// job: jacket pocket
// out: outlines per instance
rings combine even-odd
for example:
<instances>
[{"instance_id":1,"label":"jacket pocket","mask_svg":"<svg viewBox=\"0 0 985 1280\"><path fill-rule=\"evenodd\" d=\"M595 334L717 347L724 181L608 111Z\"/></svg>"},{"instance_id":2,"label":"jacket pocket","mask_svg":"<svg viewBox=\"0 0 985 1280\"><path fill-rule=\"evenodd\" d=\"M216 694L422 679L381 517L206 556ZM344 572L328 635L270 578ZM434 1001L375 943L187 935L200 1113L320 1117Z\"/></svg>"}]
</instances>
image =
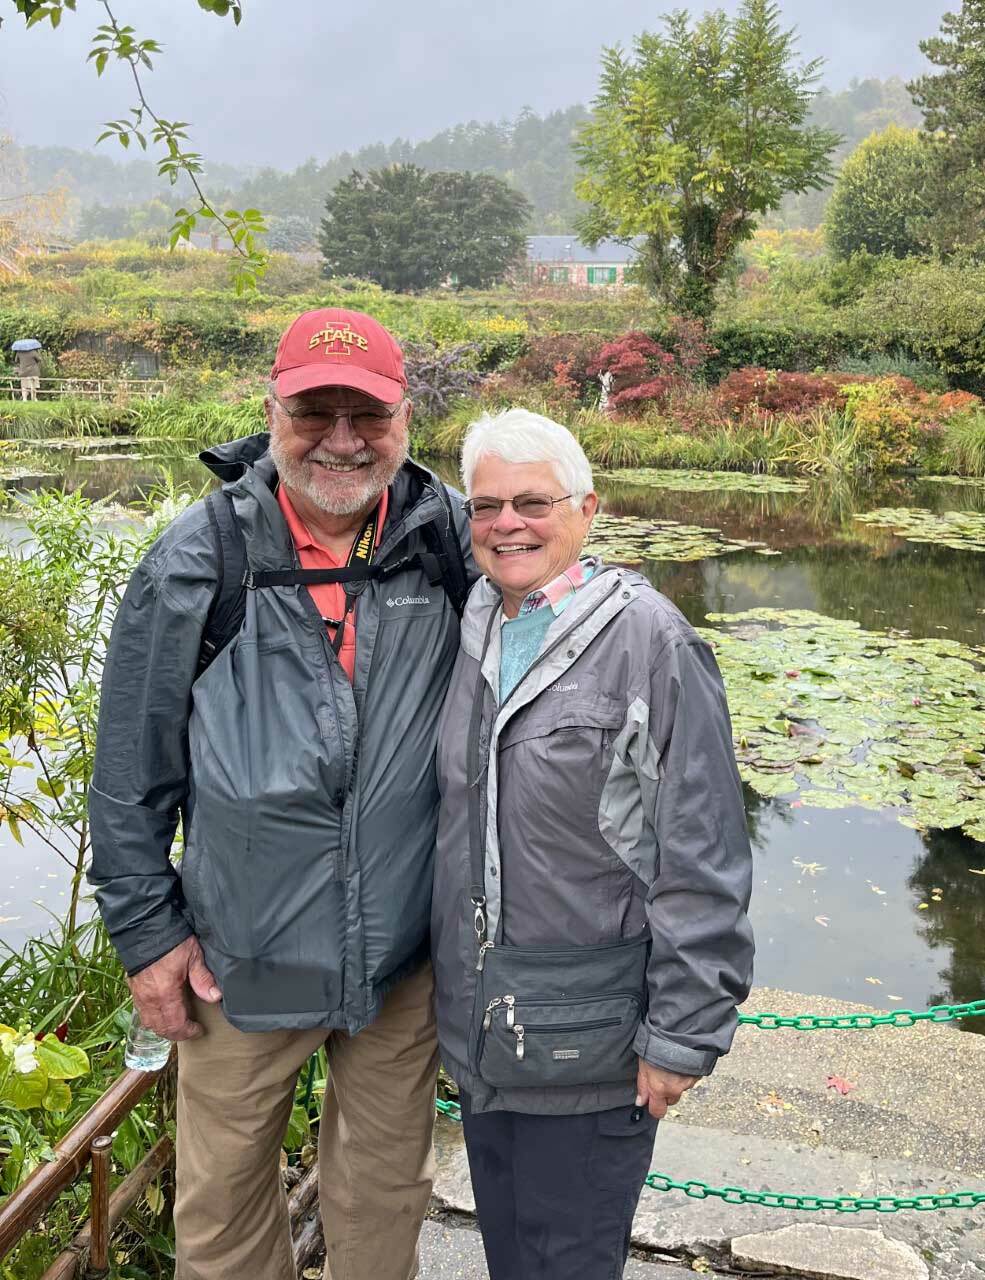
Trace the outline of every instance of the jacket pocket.
<instances>
[{"instance_id":1,"label":"jacket pocket","mask_svg":"<svg viewBox=\"0 0 985 1280\"><path fill-rule=\"evenodd\" d=\"M492 997L487 1004L479 1034L478 1063L481 1077L494 1087L589 1085L625 1082L636 1074L636 1055L632 1044L642 1016L642 1002L637 992L622 992L600 997L575 997L558 1000L519 997L511 993Z\"/></svg>"}]
</instances>

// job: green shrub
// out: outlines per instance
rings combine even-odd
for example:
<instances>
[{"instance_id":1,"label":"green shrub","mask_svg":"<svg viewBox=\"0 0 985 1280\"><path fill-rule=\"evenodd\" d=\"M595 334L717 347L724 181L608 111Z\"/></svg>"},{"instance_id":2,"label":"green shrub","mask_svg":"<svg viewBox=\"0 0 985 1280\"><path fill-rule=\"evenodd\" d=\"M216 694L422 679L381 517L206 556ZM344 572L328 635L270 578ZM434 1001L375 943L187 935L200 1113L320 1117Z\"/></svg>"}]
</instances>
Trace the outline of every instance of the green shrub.
<instances>
[{"instance_id":1,"label":"green shrub","mask_svg":"<svg viewBox=\"0 0 985 1280\"><path fill-rule=\"evenodd\" d=\"M929 362L891 354L876 353L866 357L848 357L841 360L836 369L831 369L831 373L858 374L877 378L888 377L900 377L908 379L921 389L928 392L943 393L948 390L948 381L936 366Z\"/></svg>"},{"instance_id":2,"label":"green shrub","mask_svg":"<svg viewBox=\"0 0 985 1280\"><path fill-rule=\"evenodd\" d=\"M708 360L708 376L717 382L732 370L748 366L757 366L768 369L808 372L815 369L838 367L842 360L852 354L863 354L881 349L877 340L870 338L860 340L854 333L833 326L823 328L799 327L793 322L779 321L775 323L752 322L733 322L713 326L710 337L718 352Z\"/></svg>"}]
</instances>

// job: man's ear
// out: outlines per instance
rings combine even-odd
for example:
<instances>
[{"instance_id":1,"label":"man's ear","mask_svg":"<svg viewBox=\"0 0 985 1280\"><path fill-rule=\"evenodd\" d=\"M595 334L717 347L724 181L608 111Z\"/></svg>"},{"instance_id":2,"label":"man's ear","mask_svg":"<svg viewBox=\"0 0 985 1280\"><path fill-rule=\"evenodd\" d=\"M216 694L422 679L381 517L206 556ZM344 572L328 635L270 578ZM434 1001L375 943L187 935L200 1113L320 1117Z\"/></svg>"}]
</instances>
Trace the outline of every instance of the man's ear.
<instances>
[{"instance_id":1,"label":"man's ear","mask_svg":"<svg viewBox=\"0 0 985 1280\"><path fill-rule=\"evenodd\" d=\"M597 511L599 504L599 500L596 493L592 492L585 496L582 506L582 513L589 521L593 518Z\"/></svg>"},{"instance_id":2,"label":"man's ear","mask_svg":"<svg viewBox=\"0 0 985 1280\"><path fill-rule=\"evenodd\" d=\"M410 399L406 399L405 424L408 427L413 416L414 407L413 403Z\"/></svg>"},{"instance_id":3,"label":"man's ear","mask_svg":"<svg viewBox=\"0 0 985 1280\"><path fill-rule=\"evenodd\" d=\"M272 430L273 418L273 403L272 399L269 395L264 398L263 407L268 430Z\"/></svg>"}]
</instances>

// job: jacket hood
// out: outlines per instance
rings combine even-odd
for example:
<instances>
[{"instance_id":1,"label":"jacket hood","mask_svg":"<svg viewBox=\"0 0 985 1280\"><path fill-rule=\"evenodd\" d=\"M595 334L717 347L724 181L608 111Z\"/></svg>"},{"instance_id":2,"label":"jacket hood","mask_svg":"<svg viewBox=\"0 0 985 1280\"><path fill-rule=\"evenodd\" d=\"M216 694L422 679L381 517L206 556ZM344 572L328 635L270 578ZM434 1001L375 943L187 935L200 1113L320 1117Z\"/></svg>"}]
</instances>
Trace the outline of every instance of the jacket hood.
<instances>
[{"instance_id":1,"label":"jacket hood","mask_svg":"<svg viewBox=\"0 0 985 1280\"><path fill-rule=\"evenodd\" d=\"M214 474L225 483L241 478L246 467L253 467L269 451L269 432L263 432L246 437L234 440L203 451L199 455L200 461Z\"/></svg>"}]
</instances>

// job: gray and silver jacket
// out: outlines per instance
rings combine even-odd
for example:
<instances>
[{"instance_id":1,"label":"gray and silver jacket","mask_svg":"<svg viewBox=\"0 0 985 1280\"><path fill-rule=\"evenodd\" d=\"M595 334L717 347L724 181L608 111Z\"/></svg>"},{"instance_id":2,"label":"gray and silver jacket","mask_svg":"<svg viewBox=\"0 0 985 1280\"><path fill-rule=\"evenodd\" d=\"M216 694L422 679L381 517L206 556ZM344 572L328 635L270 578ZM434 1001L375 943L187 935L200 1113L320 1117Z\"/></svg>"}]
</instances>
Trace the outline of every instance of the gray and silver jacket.
<instances>
[{"instance_id":1,"label":"gray and silver jacket","mask_svg":"<svg viewBox=\"0 0 985 1280\"><path fill-rule=\"evenodd\" d=\"M462 623L461 647L439 728L438 772L441 802L431 926L439 1034L444 1064L478 1111L498 1109L561 1114L605 1109L633 1102L635 1078L576 1085L513 1087L519 1068L493 1088L477 1061L487 1028L510 1027L521 1015L491 991L488 962L573 948L563 963L570 973L550 995L570 998L580 957L625 955L614 969L625 983L630 948L610 945L642 937L649 947L636 971L640 987L626 1041L628 1056L680 1074L705 1075L730 1047L737 1022L735 1008L748 995L754 946L747 914L751 885L751 860L724 688L712 651L671 603L636 573L607 566L600 568L551 625L537 660L501 706L498 701L500 593L483 579L472 590ZM469 858L477 840L484 845L484 884L476 891ZM484 949L475 929L474 897L484 897ZM554 1050L554 1059L578 1057L578 1050ZM563 1000L545 1001L544 1017ZM469 783L475 785L470 831ZM595 1001L588 1014L606 1011Z\"/></svg>"},{"instance_id":2,"label":"gray and silver jacket","mask_svg":"<svg viewBox=\"0 0 985 1280\"><path fill-rule=\"evenodd\" d=\"M350 682L327 641L325 626L306 588L295 585L248 591L242 630L196 679L203 629L218 577L215 542L204 504L196 502L161 535L133 575L114 625L105 668L90 809L93 849L90 879L109 934L129 972L147 966L194 932L223 993L224 1013L241 1030L325 1027L357 1031L371 1021L387 988L426 959L438 798L434 762L438 718L458 646L459 622L441 586L432 586L418 567L366 584L359 598L354 681ZM297 555L275 496L276 474L262 435L202 455L231 495L253 571L296 569ZM432 473L408 461L394 482L375 562L399 561L424 549L423 526L449 517ZM168 855L181 813L185 842L179 876ZM464 515L455 516L466 557L471 544Z\"/></svg>"}]
</instances>

